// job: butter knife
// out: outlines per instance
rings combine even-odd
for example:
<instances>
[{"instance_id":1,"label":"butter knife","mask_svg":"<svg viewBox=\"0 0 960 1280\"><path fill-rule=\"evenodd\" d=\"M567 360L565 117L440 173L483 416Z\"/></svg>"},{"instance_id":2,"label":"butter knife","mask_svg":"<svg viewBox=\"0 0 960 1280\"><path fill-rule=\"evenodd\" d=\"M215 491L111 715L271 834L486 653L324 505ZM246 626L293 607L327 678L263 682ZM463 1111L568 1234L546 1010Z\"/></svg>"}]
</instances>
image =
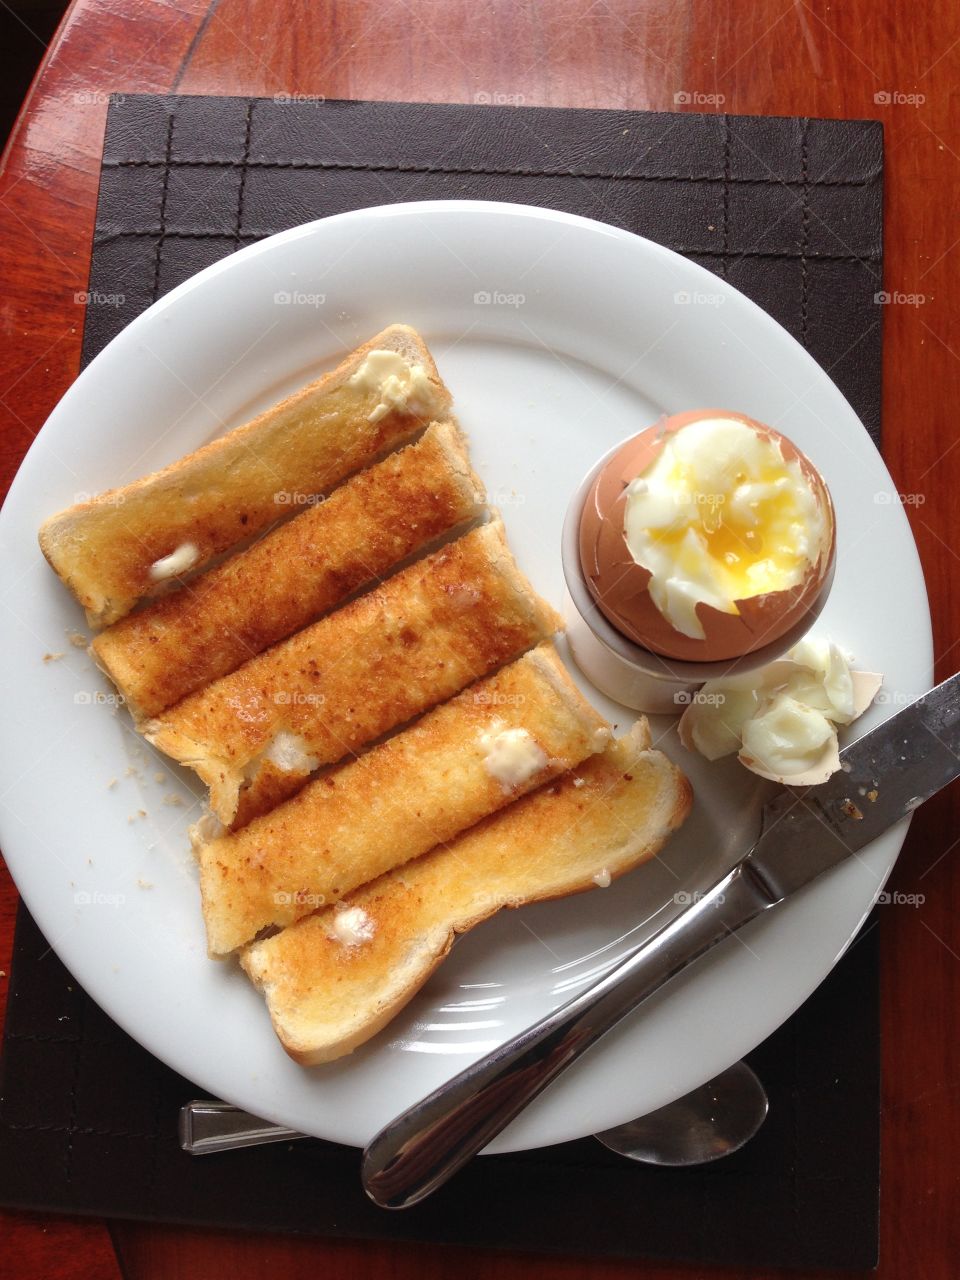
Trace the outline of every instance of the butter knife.
<instances>
[{"instance_id":1,"label":"butter knife","mask_svg":"<svg viewBox=\"0 0 960 1280\"><path fill-rule=\"evenodd\" d=\"M450 1079L383 1128L366 1147L362 1162L362 1183L369 1197L384 1208L406 1208L426 1198L499 1134L517 1115L589 1047L653 993L720 942L828 870L839 865L960 775L960 672L898 712L840 752L842 769L825 783L804 790L784 788L764 809L759 839L734 868L646 942L629 953L597 983Z\"/></svg>"}]
</instances>

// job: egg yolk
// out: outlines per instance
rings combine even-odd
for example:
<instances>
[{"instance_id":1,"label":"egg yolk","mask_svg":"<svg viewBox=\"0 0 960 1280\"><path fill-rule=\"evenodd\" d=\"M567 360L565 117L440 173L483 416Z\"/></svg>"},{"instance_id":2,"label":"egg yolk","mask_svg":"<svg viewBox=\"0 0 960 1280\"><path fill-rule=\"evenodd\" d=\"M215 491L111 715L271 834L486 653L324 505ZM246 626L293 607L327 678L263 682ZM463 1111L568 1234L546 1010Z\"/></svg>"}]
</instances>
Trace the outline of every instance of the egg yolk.
<instances>
[{"instance_id":1,"label":"egg yolk","mask_svg":"<svg viewBox=\"0 0 960 1280\"><path fill-rule=\"evenodd\" d=\"M653 463L627 487L623 533L633 559L651 572L648 592L661 613L681 634L701 639L705 636L695 608L701 602L732 615L739 612L735 601L797 587L821 552L827 524L819 498L797 460L785 461L778 441L734 419L715 419L692 423L669 436Z\"/></svg>"}]
</instances>

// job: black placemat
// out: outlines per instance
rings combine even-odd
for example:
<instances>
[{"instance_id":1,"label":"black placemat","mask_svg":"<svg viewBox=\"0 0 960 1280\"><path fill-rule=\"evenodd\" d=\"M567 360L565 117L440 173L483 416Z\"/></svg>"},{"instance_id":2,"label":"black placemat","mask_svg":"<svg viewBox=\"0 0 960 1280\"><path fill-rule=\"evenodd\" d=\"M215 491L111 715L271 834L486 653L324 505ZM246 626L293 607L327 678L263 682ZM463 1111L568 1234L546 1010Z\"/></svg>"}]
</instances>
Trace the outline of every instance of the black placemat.
<instances>
[{"instance_id":1,"label":"black placemat","mask_svg":"<svg viewBox=\"0 0 960 1280\"><path fill-rule=\"evenodd\" d=\"M759 1135L740 1154L698 1170L670 1171L632 1165L588 1140L534 1152L479 1159L430 1201L400 1215L375 1209L359 1190L357 1151L313 1141L197 1159L179 1152L175 1136L177 1108L198 1092L124 1035L66 973L24 909L20 910L5 1036L0 1121L0 1204L255 1229L456 1243L548 1252L674 1258L735 1265L866 1268L876 1261L879 1164L879 1040L876 930L871 926L805 1006L749 1058L771 1094L771 1116ZM150 302L189 275L247 243L312 218L375 204L429 198L492 198L543 205L591 216L649 236L716 271L775 315L828 370L875 437L879 434L882 132L877 123L439 105L128 96L110 106L84 340L85 362Z\"/></svg>"}]
</instances>

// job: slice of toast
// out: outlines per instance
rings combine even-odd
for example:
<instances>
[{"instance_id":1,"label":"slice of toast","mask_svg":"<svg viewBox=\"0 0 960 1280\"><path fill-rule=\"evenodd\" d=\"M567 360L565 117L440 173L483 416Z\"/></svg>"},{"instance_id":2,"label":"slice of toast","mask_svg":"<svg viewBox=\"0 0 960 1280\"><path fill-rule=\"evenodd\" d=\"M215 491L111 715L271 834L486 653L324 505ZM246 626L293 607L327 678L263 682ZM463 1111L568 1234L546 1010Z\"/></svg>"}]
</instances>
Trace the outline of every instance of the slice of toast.
<instances>
[{"instance_id":1,"label":"slice of toast","mask_svg":"<svg viewBox=\"0 0 960 1280\"><path fill-rule=\"evenodd\" d=\"M421 337L410 327L393 324L352 353L331 371L252 420L159 471L52 516L38 534L43 554L86 611L91 626L107 625L126 615L140 599L163 592L228 549L250 539L288 513L297 501L325 494L339 482L413 436L430 420L448 417L451 398ZM390 359L410 373L406 382L388 370Z\"/></svg>"},{"instance_id":2,"label":"slice of toast","mask_svg":"<svg viewBox=\"0 0 960 1280\"><path fill-rule=\"evenodd\" d=\"M132 614L100 633L92 644L93 656L118 687L135 719L154 716L318 618L355 591L384 576L390 568L483 511L483 485L472 471L460 431L453 423L432 424L420 439L344 482L324 502L312 504L263 539L163 599Z\"/></svg>"},{"instance_id":3,"label":"slice of toast","mask_svg":"<svg viewBox=\"0 0 960 1280\"><path fill-rule=\"evenodd\" d=\"M578 692L549 642L441 706L360 757L308 784L296 797L232 835L224 836L198 848L201 891L210 954L223 955L250 941L262 928L286 925L435 846L604 747L610 728Z\"/></svg>"},{"instance_id":4,"label":"slice of toast","mask_svg":"<svg viewBox=\"0 0 960 1280\"><path fill-rule=\"evenodd\" d=\"M650 749L645 720L629 735L616 741L553 784L529 795L452 841L352 892L335 908L328 907L243 951L240 958L243 968L265 996L273 1026L287 1053L304 1066L324 1063L346 1055L384 1027L420 989L447 954L456 938L501 909L587 890L605 884L650 858L687 816L693 795L685 778L661 752Z\"/></svg>"},{"instance_id":5,"label":"slice of toast","mask_svg":"<svg viewBox=\"0 0 960 1280\"><path fill-rule=\"evenodd\" d=\"M394 575L372 591L288 639L143 725L146 738L162 751L193 769L210 788L211 810L224 825L240 825L294 793L317 767L335 762L448 697L559 629L562 621L534 592L515 564L505 540L502 523L496 519Z\"/></svg>"}]
</instances>

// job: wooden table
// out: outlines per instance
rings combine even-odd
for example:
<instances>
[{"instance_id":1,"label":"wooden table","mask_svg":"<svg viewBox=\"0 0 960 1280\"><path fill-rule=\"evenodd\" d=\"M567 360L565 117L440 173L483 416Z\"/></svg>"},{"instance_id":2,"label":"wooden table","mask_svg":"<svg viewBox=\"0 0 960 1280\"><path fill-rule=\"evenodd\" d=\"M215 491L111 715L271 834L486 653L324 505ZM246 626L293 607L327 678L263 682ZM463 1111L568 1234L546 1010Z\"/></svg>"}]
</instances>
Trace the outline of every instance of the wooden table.
<instances>
[{"instance_id":1,"label":"wooden table","mask_svg":"<svg viewBox=\"0 0 960 1280\"><path fill-rule=\"evenodd\" d=\"M904 6L895 0L857 0L816 8L800 0L399 0L297 3L279 20L277 0L74 0L24 106L0 173L0 264L4 283L0 361L0 480L5 490L36 431L78 372L83 316L73 296L86 287L107 95L110 91L258 95L286 92L342 97L472 102L503 94L523 104L881 118L886 126L886 289L918 300L885 307L884 454L904 495L930 588L939 679L960 663L960 559L952 516L960 487L960 230L960 123L954 87L960 78L960 11L952 0ZM960 1002L960 860L952 851L960 826L960 787L919 811L890 887L925 897L921 907L889 905L882 933L884 1094L881 1277L955 1280L960 1264L960 1042L954 1021ZM5 1275L80 1280L115 1276L245 1280L277 1267L287 1279L364 1275L422 1280L451 1273L502 1277L614 1277L637 1273L633 1266L583 1261L557 1262L444 1248L317 1242L2 1213ZM16 894L7 874L0 872L0 970L9 971ZM649 1267L642 1274L683 1280L701 1269Z\"/></svg>"}]
</instances>

